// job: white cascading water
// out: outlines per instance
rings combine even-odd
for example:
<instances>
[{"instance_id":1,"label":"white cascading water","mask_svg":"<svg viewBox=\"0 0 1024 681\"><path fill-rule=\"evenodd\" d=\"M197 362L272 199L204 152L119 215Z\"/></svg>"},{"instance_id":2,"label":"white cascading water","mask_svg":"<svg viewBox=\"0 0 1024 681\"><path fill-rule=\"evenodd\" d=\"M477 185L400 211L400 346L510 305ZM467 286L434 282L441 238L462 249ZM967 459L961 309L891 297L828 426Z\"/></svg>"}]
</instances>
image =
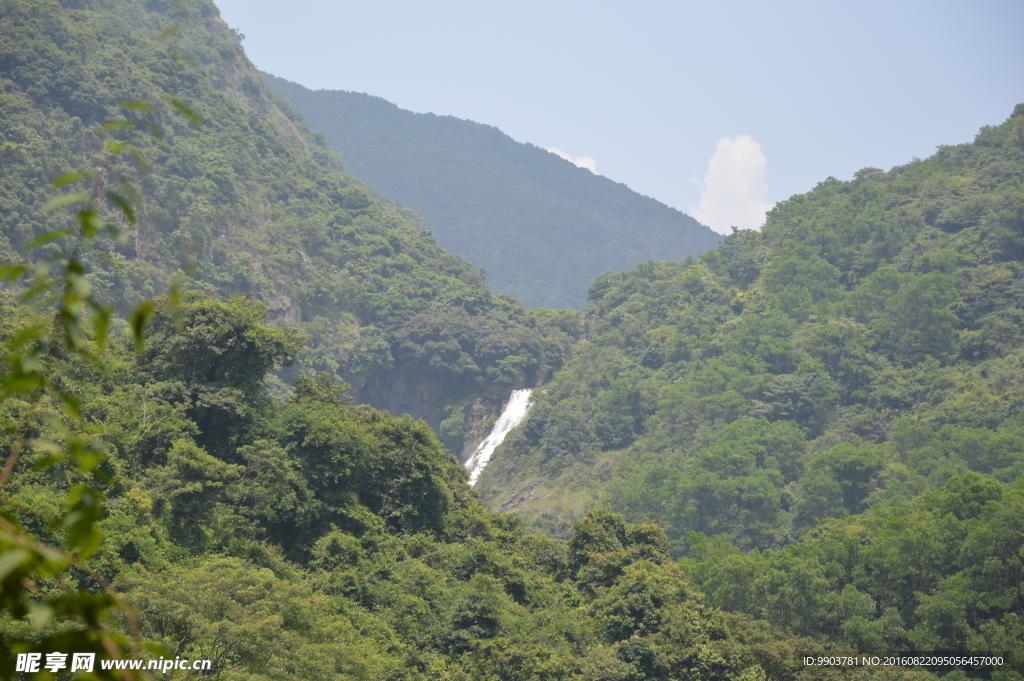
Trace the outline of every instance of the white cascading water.
<instances>
[{"instance_id":1,"label":"white cascading water","mask_svg":"<svg viewBox=\"0 0 1024 681\"><path fill-rule=\"evenodd\" d=\"M474 486L488 463L494 451L503 441L508 433L523 421L529 410L529 400L532 390L528 389L513 390L507 405L496 422L487 438L480 443L471 456L464 465L470 473L469 484Z\"/></svg>"}]
</instances>

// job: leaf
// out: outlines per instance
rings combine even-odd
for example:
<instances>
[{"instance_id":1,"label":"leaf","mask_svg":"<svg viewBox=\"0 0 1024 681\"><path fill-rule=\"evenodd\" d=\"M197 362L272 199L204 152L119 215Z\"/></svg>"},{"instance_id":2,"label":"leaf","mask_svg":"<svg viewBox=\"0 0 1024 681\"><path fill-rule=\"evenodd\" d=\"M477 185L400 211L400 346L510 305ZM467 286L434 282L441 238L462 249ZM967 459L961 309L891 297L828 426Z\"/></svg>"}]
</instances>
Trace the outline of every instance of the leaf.
<instances>
[{"instance_id":1,"label":"leaf","mask_svg":"<svg viewBox=\"0 0 1024 681\"><path fill-rule=\"evenodd\" d=\"M41 209L44 213L53 211L70 205L89 200L90 193L83 191L56 197L47 202Z\"/></svg>"},{"instance_id":2,"label":"leaf","mask_svg":"<svg viewBox=\"0 0 1024 681\"><path fill-rule=\"evenodd\" d=\"M34 463L32 470L37 472L45 470L63 461L64 457L58 454L50 454L43 457ZM41 449L38 445L35 449Z\"/></svg>"},{"instance_id":3,"label":"leaf","mask_svg":"<svg viewBox=\"0 0 1024 681\"><path fill-rule=\"evenodd\" d=\"M19 567L31 557L31 553L25 549L20 548L6 551L0 558L0 580L4 579Z\"/></svg>"},{"instance_id":4,"label":"leaf","mask_svg":"<svg viewBox=\"0 0 1024 681\"><path fill-rule=\"evenodd\" d=\"M72 278L68 275L74 275L78 277L83 277L85 274L85 267L81 260L77 259L68 260L65 266L66 273L65 279Z\"/></svg>"},{"instance_id":5,"label":"leaf","mask_svg":"<svg viewBox=\"0 0 1024 681\"><path fill-rule=\"evenodd\" d=\"M97 345L100 349L104 348L110 321L112 309L112 306L103 306L96 309L93 316L94 328L94 338Z\"/></svg>"},{"instance_id":6,"label":"leaf","mask_svg":"<svg viewBox=\"0 0 1024 681\"><path fill-rule=\"evenodd\" d=\"M129 147L129 152L134 159L141 173L148 173L150 168L148 161L139 149L134 146Z\"/></svg>"},{"instance_id":7,"label":"leaf","mask_svg":"<svg viewBox=\"0 0 1024 681\"><path fill-rule=\"evenodd\" d=\"M84 179L88 176L80 172L74 171L62 175L55 179L51 184L54 188L59 188L66 184L82 179Z\"/></svg>"},{"instance_id":8,"label":"leaf","mask_svg":"<svg viewBox=\"0 0 1024 681\"><path fill-rule=\"evenodd\" d=\"M78 219L83 235L87 238L92 238L95 233L103 226L95 209L87 208L78 212Z\"/></svg>"},{"instance_id":9,"label":"leaf","mask_svg":"<svg viewBox=\"0 0 1024 681\"><path fill-rule=\"evenodd\" d=\"M9 345L12 350L16 350L27 344L44 336L45 334L45 327L42 325L30 326L20 331L10 338Z\"/></svg>"},{"instance_id":10,"label":"leaf","mask_svg":"<svg viewBox=\"0 0 1024 681\"><path fill-rule=\"evenodd\" d=\"M175 34L179 31L179 25L173 25L164 30L160 35L160 39L165 39Z\"/></svg>"},{"instance_id":11,"label":"leaf","mask_svg":"<svg viewBox=\"0 0 1024 681\"><path fill-rule=\"evenodd\" d=\"M48 278L51 270L55 267L59 266L63 261L63 254L57 254L37 262L32 269L32 276L34 280L39 281Z\"/></svg>"},{"instance_id":12,"label":"leaf","mask_svg":"<svg viewBox=\"0 0 1024 681\"><path fill-rule=\"evenodd\" d=\"M24 372L12 371L8 371L4 377L2 383L4 390L7 394L15 395L19 394L23 395L44 386L43 378L37 374Z\"/></svg>"},{"instance_id":13,"label":"leaf","mask_svg":"<svg viewBox=\"0 0 1024 681\"><path fill-rule=\"evenodd\" d=\"M171 284L171 291L168 296L167 313L171 315L171 318L174 322L174 328L179 334L185 327L185 320L184 316L181 312L181 288L180 283L181 277L180 272Z\"/></svg>"},{"instance_id":14,"label":"leaf","mask_svg":"<svg viewBox=\"0 0 1024 681\"><path fill-rule=\"evenodd\" d=\"M60 311L59 316L64 334L65 340L70 348L76 352L81 350L86 344L86 336L82 330L74 310L70 309L70 306L66 305L64 309Z\"/></svg>"},{"instance_id":15,"label":"leaf","mask_svg":"<svg viewBox=\"0 0 1024 681\"><path fill-rule=\"evenodd\" d=\"M21 264L0 266L0 280L11 282L21 277L26 272L29 270L29 266L23 263Z\"/></svg>"},{"instance_id":16,"label":"leaf","mask_svg":"<svg viewBox=\"0 0 1024 681\"><path fill-rule=\"evenodd\" d=\"M133 100L129 99L121 102L121 106L128 109L140 111L150 111L153 105L148 102L140 100Z\"/></svg>"},{"instance_id":17,"label":"leaf","mask_svg":"<svg viewBox=\"0 0 1024 681\"><path fill-rule=\"evenodd\" d=\"M80 471L87 472L91 472L95 471L102 461L104 457L103 452L81 447L76 447L72 457Z\"/></svg>"},{"instance_id":18,"label":"leaf","mask_svg":"<svg viewBox=\"0 0 1024 681\"><path fill-rule=\"evenodd\" d=\"M140 206L143 204L143 199L133 186L122 177L118 177L117 183L122 189L132 204Z\"/></svg>"},{"instance_id":19,"label":"leaf","mask_svg":"<svg viewBox=\"0 0 1024 681\"><path fill-rule=\"evenodd\" d=\"M179 99L177 98L170 98L171 105L190 120L196 127L200 127L202 124L201 118L190 108Z\"/></svg>"},{"instance_id":20,"label":"leaf","mask_svg":"<svg viewBox=\"0 0 1024 681\"><path fill-rule=\"evenodd\" d=\"M40 282L26 290L21 294L20 299L23 302L27 302L44 292L49 291L53 288L54 284L52 280L47 279Z\"/></svg>"},{"instance_id":21,"label":"leaf","mask_svg":"<svg viewBox=\"0 0 1024 681\"><path fill-rule=\"evenodd\" d=\"M103 494L88 485L80 483L71 488L68 494L68 501L72 504L72 508L64 517L63 524L67 531L67 543L78 550L79 554L86 558L93 554L99 547L102 541L102 535L95 524L102 516L103 508Z\"/></svg>"},{"instance_id":22,"label":"leaf","mask_svg":"<svg viewBox=\"0 0 1024 681\"><path fill-rule=\"evenodd\" d=\"M103 227L104 231L110 236L115 239L120 246L126 246L129 242L128 237L115 225L111 223L106 223Z\"/></svg>"},{"instance_id":23,"label":"leaf","mask_svg":"<svg viewBox=\"0 0 1024 681\"><path fill-rule=\"evenodd\" d=\"M133 127L134 124L131 120L123 119L109 122L100 127L101 134L124 128Z\"/></svg>"},{"instance_id":24,"label":"leaf","mask_svg":"<svg viewBox=\"0 0 1024 681\"><path fill-rule=\"evenodd\" d=\"M127 199L112 191L108 190L106 193L107 198L119 208L129 223L133 225L137 222L135 213Z\"/></svg>"},{"instance_id":25,"label":"leaf","mask_svg":"<svg viewBox=\"0 0 1024 681\"><path fill-rule=\"evenodd\" d=\"M64 525L67 531L67 544L77 550L78 554L84 558L91 556L100 546L102 542L102 535L95 525L93 514L83 509L76 509L66 515Z\"/></svg>"},{"instance_id":26,"label":"leaf","mask_svg":"<svg viewBox=\"0 0 1024 681\"><path fill-rule=\"evenodd\" d=\"M33 250L46 243L70 236L73 234L73 230L55 230L43 234L33 239L27 244L26 249L30 251Z\"/></svg>"},{"instance_id":27,"label":"leaf","mask_svg":"<svg viewBox=\"0 0 1024 681\"><path fill-rule=\"evenodd\" d=\"M55 392L57 392L65 409L71 417L77 420L82 420L82 415L80 402L76 396L60 388L54 387Z\"/></svg>"},{"instance_id":28,"label":"leaf","mask_svg":"<svg viewBox=\"0 0 1024 681\"><path fill-rule=\"evenodd\" d=\"M147 300L139 304L131 314L129 320L132 330L137 352L141 352L144 348L144 340L143 329L147 321L152 315L154 309L154 305L152 301Z\"/></svg>"},{"instance_id":29,"label":"leaf","mask_svg":"<svg viewBox=\"0 0 1024 681\"><path fill-rule=\"evenodd\" d=\"M51 621L56 611L51 607L41 603L34 602L29 605L29 620L35 629L40 629Z\"/></svg>"}]
</instances>

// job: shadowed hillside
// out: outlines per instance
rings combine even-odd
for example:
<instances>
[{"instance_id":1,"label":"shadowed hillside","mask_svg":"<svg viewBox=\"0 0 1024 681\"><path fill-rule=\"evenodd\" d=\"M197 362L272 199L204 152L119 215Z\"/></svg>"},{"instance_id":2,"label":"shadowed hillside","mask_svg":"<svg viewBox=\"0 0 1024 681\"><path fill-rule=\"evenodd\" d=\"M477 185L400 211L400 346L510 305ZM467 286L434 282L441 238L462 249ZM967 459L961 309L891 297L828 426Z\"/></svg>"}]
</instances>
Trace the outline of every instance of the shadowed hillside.
<instances>
[{"instance_id":1,"label":"shadowed hillside","mask_svg":"<svg viewBox=\"0 0 1024 681\"><path fill-rule=\"evenodd\" d=\"M529 144L520 144L494 127L450 117L408 112L378 97L343 91L312 91L287 80L264 74L267 84L300 110L313 129L321 131L334 149L344 157L351 170L373 188L423 214L427 226L442 246L485 269L489 284L498 291L510 293L530 307L582 308L591 281L607 270L626 270L650 259L679 260L713 249L721 237L689 216Z\"/></svg>"}]
</instances>

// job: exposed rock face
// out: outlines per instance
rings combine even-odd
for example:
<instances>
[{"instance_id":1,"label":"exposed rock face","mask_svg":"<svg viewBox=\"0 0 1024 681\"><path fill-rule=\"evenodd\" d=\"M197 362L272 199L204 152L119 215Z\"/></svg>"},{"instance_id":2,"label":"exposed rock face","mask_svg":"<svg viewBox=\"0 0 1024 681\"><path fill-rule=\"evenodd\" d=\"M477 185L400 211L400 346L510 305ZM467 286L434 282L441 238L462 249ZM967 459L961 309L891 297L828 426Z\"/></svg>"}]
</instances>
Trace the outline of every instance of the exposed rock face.
<instances>
[{"instance_id":1,"label":"exposed rock face","mask_svg":"<svg viewBox=\"0 0 1024 681\"><path fill-rule=\"evenodd\" d=\"M443 417L444 399L454 386L426 373L408 371L390 371L373 375L360 387L353 390L357 403L368 404L376 408L385 410L393 414L409 414L416 418L422 418L433 430L438 430Z\"/></svg>"},{"instance_id":2,"label":"exposed rock face","mask_svg":"<svg viewBox=\"0 0 1024 681\"><path fill-rule=\"evenodd\" d=\"M500 504L499 511L503 513L525 506L532 502L542 501L551 494L537 495L534 490L545 482L545 478L537 478L525 484L510 497Z\"/></svg>"},{"instance_id":3,"label":"exposed rock face","mask_svg":"<svg viewBox=\"0 0 1024 681\"><path fill-rule=\"evenodd\" d=\"M489 430L488 424L492 416L497 417L500 404L496 407L492 402L477 398L466 410L465 430L466 434L463 446L458 454L461 463L465 463L482 440L487 437Z\"/></svg>"},{"instance_id":4,"label":"exposed rock face","mask_svg":"<svg viewBox=\"0 0 1024 681\"><path fill-rule=\"evenodd\" d=\"M465 464L482 441L487 438L504 405L508 403L514 390L521 390L542 384L550 377L550 370L546 368L537 371L519 372L512 385L506 383L481 385L475 380L457 381L440 377L436 374L404 368L395 368L372 376L354 387L352 393L356 402L384 410L396 415L408 414L417 419L422 419L436 432L441 433L441 422L452 413L453 405L462 405L464 436L461 446L449 445L460 462Z\"/></svg>"},{"instance_id":5,"label":"exposed rock face","mask_svg":"<svg viewBox=\"0 0 1024 681\"><path fill-rule=\"evenodd\" d=\"M433 374L406 369L394 369L371 376L363 385L353 390L356 402L370 405L394 414L409 414L415 418L423 419L433 430L438 430L444 415L444 408L454 402L466 405L466 442L474 441L472 446L487 434L485 424L489 416L496 414L512 392L513 385L491 385L481 388L475 381L456 381L445 379Z\"/></svg>"}]
</instances>

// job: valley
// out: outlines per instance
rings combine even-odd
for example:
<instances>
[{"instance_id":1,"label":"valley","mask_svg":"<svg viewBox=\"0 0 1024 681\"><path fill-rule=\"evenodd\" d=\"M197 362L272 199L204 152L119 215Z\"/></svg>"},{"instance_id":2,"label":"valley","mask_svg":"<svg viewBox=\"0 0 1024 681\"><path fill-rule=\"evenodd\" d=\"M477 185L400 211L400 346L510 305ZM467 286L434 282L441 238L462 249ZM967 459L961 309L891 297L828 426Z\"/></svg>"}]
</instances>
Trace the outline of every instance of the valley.
<instances>
[{"instance_id":1,"label":"valley","mask_svg":"<svg viewBox=\"0 0 1024 681\"><path fill-rule=\"evenodd\" d=\"M831 178L774 206L761 230L736 230L721 240L687 216L481 124L410 113L367 96L309 91L259 72L210 0L0 0L0 442L0 678L27 678L27 655L94 654L100 659L210 659L210 668L169 678L460 681L902 680L1024 677L1024 103L968 141L888 170L865 167L847 181ZM395 192L420 166L410 162L393 187L370 179L374 136L352 158L304 108L315 98L365 108L412 157L440 125L468 142L441 185L485 202L516 189L465 180L490 162L509 183L533 176L511 212L489 213L502 274L468 246L485 242L462 212L416 214ZM806 657L942 650L1003 656L999 669L807 666ZM580 215L604 226L583 239L622 258L581 267ZM530 231L561 242L541 252L532 236L515 237L517 210ZM563 236L521 209L525 203L563 223ZM511 174L510 157L547 170ZM107 666L87 678L129 678ZM481 139L505 149L488 158Z\"/></svg>"}]
</instances>

